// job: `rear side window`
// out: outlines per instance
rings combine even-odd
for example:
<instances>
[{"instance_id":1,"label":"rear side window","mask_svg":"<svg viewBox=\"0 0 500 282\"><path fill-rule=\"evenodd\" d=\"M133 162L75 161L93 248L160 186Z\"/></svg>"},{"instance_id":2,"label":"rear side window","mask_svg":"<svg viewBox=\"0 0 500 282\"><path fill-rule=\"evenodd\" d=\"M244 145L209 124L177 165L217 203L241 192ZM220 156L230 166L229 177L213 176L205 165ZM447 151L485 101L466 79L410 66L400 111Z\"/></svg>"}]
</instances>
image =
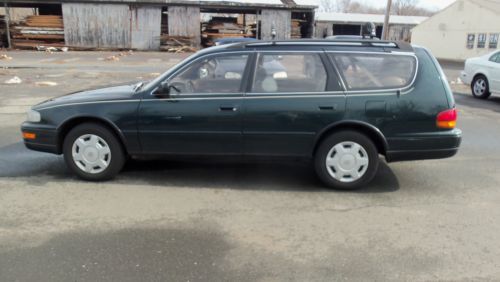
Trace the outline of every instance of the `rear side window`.
<instances>
[{"instance_id":1,"label":"rear side window","mask_svg":"<svg viewBox=\"0 0 500 282\"><path fill-rule=\"evenodd\" d=\"M490 57L490 61L498 63L500 63L500 53L498 53L494 54L494 55Z\"/></svg>"},{"instance_id":2,"label":"rear side window","mask_svg":"<svg viewBox=\"0 0 500 282\"><path fill-rule=\"evenodd\" d=\"M327 82L327 74L323 63L319 54L310 53L306 54L273 53L271 54L259 54L255 71L254 80L252 88L252 93L273 93L318 92L325 91Z\"/></svg>"},{"instance_id":3,"label":"rear side window","mask_svg":"<svg viewBox=\"0 0 500 282\"><path fill-rule=\"evenodd\" d=\"M330 56L337 66L343 78L348 90L372 90L395 89L407 87L412 83L416 74L417 62L415 56L403 55L379 54L351 53L347 54L341 53L331 53Z\"/></svg>"}]
</instances>

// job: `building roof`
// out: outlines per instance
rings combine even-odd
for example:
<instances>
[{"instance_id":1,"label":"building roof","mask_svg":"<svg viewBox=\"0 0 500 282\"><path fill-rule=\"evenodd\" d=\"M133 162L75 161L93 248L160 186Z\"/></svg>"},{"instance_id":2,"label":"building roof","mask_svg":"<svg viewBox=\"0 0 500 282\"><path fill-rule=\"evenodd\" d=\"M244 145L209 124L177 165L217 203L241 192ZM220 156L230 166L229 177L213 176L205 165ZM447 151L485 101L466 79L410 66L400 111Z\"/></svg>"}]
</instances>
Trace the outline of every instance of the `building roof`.
<instances>
[{"instance_id":1,"label":"building roof","mask_svg":"<svg viewBox=\"0 0 500 282\"><path fill-rule=\"evenodd\" d=\"M468 0L475 4L484 8L500 13L500 1L498 0Z\"/></svg>"},{"instance_id":2,"label":"building roof","mask_svg":"<svg viewBox=\"0 0 500 282\"><path fill-rule=\"evenodd\" d=\"M145 0L44 0L43 2L39 0L6 0L12 7L19 3L20 4L34 3L39 4L50 4L66 2L67 3L95 3L118 4L134 4L139 5L143 4L166 5L190 5L197 6L220 7L232 7L236 8L241 7L277 8L282 9L300 8L305 9L315 9L318 7L315 0L221 0Z\"/></svg>"},{"instance_id":3,"label":"building roof","mask_svg":"<svg viewBox=\"0 0 500 282\"><path fill-rule=\"evenodd\" d=\"M380 14L368 14L346 13L326 13L322 12L320 13L316 13L316 21L324 21L338 23L353 23L360 24L368 22L372 22L376 24L383 24L384 20L384 15ZM391 15L390 20L390 24L418 25L429 17L411 16L403 16ZM476 1L488 1L486 0L473 0Z\"/></svg>"}]
</instances>

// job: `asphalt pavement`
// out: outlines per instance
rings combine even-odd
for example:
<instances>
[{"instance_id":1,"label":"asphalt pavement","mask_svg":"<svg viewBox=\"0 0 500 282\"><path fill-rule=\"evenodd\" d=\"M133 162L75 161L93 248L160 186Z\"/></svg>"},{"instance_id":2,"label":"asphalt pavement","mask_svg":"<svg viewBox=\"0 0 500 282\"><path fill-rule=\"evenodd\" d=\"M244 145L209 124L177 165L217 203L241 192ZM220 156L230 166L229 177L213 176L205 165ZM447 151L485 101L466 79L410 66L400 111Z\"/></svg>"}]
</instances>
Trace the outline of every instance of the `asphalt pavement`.
<instances>
[{"instance_id":1,"label":"asphalt pavement","mask_svg":"<svg viewBox=\"0 0 500 282\"><path fill-rule=\"evenodd\" d=\"M459 120L458 125L464 132L463 143L457 156L451 159L382 164L374 182L364 189L348 192L324 189L307 163L221 163L150 161L131 161L114 181L96 183L81 181L68 171L61 156L29 151L22 144L19 127L29 106L50 97L84 88L152 77L187 56L161 53L138 53L121 57L119 61L101 60L116 53L76 52L50 54L30 52L8 52L14 58L0 63L0 281L336 281L500 281L500 145L500 98L495 96L485 101L472 98L466 86L455 86ZM13 86L1 83L16 75L24 81ZM40 86L46 81L55 82L56 86Z\"/></svg>"}]
</instances>

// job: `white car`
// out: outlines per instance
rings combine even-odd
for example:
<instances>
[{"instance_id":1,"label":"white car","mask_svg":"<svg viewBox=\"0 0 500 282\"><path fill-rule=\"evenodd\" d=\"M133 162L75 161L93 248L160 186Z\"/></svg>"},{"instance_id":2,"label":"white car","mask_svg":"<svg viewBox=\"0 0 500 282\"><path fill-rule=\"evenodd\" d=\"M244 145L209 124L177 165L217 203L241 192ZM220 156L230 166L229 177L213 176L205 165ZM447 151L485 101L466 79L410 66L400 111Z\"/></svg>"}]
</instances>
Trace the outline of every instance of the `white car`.
<instances>
[{"instance_id":1,"label":"white car","mask_svg":"<svg viewBox=\"0 0 500 282\"><path fill-rule=\"evenodd\" d=\"M461 80L466 84L471 85L472 94L475 98L486 99L493 93L500 93L500 51L496 51L483 56L469 59L465 61L465 68L461 75Z\"/></svg>"}]
</instances>

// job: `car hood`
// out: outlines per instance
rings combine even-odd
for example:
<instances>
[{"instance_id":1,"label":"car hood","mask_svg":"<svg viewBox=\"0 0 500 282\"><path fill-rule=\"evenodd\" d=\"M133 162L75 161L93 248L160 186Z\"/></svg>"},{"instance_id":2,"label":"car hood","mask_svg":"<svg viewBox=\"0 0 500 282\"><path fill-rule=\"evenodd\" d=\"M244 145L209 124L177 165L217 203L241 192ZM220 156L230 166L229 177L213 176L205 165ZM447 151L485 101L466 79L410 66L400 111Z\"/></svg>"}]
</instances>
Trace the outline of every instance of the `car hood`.
<instances>
[{"instance_id":1,"label":"car hood","mask_svg":"<svg viewBox=\"0 0 500 282\"><path fill-rule=\"evenodd\" d=\"M123 100L131 99L135 93L134 87L137 83L132 84L109 86L104 88L90 89L75 92L58 97L47 100L33 107L34 110L43 108L63 105L70 104L74 104L90 102L108 101Z\"/></svg>"}]
</instances>

